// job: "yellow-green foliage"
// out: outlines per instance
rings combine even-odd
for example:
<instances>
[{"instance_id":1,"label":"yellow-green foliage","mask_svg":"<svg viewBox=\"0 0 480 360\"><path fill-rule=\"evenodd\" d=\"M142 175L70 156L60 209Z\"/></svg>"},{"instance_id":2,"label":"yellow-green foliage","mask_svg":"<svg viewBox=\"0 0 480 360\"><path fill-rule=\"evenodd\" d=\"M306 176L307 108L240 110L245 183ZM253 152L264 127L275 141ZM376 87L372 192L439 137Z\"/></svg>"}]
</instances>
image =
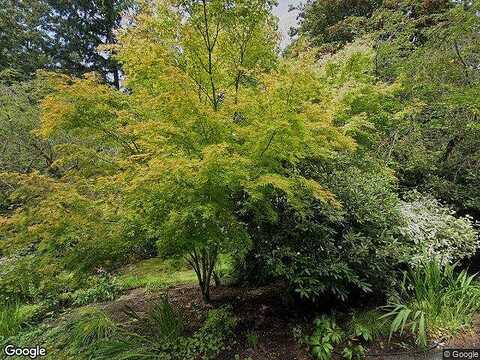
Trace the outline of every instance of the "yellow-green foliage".
<instances>
[{"instance_id":1,"label":"yellow-green foliage","mask_svg":"<svg viewBox=\"0 0 480 360\"><path fill-rule=\"evenodd\" d=\"M64 76L51 76L57 90L43 100L41 128L36 132L46 138L63 131L76 139L57 145L59 180L40 175L2 175L6 183L18 182L8 201L13 202L17 193L24 197L17 208L2 218L1 226L9 235L5 252L11 256L27 248L48 255L45 266L55 264L55 273L82 270L91 271L97 267L111 267L125 261L146 243L156 243L161 255L189 255L201 283L208 284L217 256L222 253L241 254L248 250L251 241L245 216L277 221L275 199L282 196L300 218L310 215L319 202L325 207L341 208L336 196L315 179L303 176L296 168L304 161L327 161L336 155L354 151L357 145L351 136L353 122L338 122L336 115L350 106L353 97L367 87L372 93L376 89L369 76L362 72L373 56L367 44L361 44L324 64L318 64L313 54L308 51L292 59L279 59L276 54L275 22L270 13L271 2L264 0L249 1L237 0L232 8L220 0L209 2L184 2L176 8L167 0L143 8L134 25L119 35L120 42L115 47L116 57L123 65L126 90L122 92L101 83L95 75L89 74L81 79ZM199 258L205 259L206 268L195 267Z\"/></svg>"}]
</instances>

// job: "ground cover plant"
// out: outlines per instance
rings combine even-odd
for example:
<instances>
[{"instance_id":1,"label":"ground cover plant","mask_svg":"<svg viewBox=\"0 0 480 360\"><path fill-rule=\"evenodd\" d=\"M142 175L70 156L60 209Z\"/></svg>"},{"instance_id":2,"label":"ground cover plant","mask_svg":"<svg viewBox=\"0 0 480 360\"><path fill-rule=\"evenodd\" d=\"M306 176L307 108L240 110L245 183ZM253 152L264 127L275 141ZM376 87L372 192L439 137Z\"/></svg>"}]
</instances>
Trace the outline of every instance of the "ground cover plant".
<instances>
[{"instance_id":1,"label":"ground cover plant","mask_svg":"<svg viewBox=\"0 0 480 360\"><path fill-rule=\"evenodd\" d=\"M183 329L183 320L180 315L174 311L167 299L163 298L156 302L147 317L139 317L136 313L131 313L130 321L123 323L115 322L108 313L98 307L92 306L83 307L66 316L61 322L54 327L50 326L42 329L43 333L33 331L29 334L23 334L27 339L15 338L16 342L29 341L28 336L32 339L41 340L48 345L49 353L47 359L69 358L92 359L137 359L141 358L156 359L174 359L213 358L228 346L227 340L230 336L236 320L227 308L219 308L208 311L204 322L192 335L186 335Z\"/></svg>"},{"instance_id":2,"label":"ground cover plant","mask_svg":"<svg viewBox=\"0 0 480 360\"><path fill-rule=\"evenodd\" d=\"M480 204L480 100L480 1L418 0L387 1L313 0L297 5L298 22L288 47L280 50L279 22L274 13L277 3L271 0L188 0L59 2L47 0L5 1L0 16L0 94L0 343L21 346L43 345L51 358L126 359L298 359L363 358L369 353L430 348L431 344L460 341L473 347L480 331L479 238Z\"/></svg>"}]
</instances>

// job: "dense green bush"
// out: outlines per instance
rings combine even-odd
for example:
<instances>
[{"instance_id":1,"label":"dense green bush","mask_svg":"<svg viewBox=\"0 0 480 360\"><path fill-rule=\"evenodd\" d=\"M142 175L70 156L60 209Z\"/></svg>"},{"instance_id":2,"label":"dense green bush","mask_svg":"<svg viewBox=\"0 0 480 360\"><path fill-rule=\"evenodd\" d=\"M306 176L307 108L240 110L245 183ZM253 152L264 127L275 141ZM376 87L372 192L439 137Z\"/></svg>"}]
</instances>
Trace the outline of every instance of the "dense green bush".
<instances>
[{"instance_id":1,"label":"dense green bush","mask_svg":"<svg viewBox=\"0 0 480 360\"><path fill-rule=\"evenodd\" d=\"M33 255L27 256L4 258L0 272L0 302L7 303L13 302L36 303L44 303L54 307L68 305L73 302L78 305L83 305L95 301L112 300L118 291L117 287L106 274L91 275L87 273L66 271L60 261Z\"/></svg>"},{"instance_id":2,"label":"dense green bush","mask_svg":"<svg viewBox=\"0 0 480 360\"><path fill-rule=\"evenodd\" d=\"M361 341L366 342L370 342L376 340L378 337L388 335L389 331L389 326L388 321L381 319L382 314L379 310L373 309L374 310L361 311L357 311L353 313L350 321L348 325L348 328L351 334L356 337Z\"/></svg>"},{"instance_id":3,"label":"dense green bush","mask_svg":"<svg viewBox=\"0 0 480 360\"><path fill-rule=\"evenodd\" d=\"M277 202L281 218L275 224L261 223L251 229L255 241L253 250L244 267L237 267L242 271L250 271L257 279L262 276L266 278L279 277L288 281L291 289L302 298L315 301L321 296L330 295L346 301L350 294L369 293L373 291L376 296L386 295L401 279L401 270L409 264L414 264L435 256L441 257L442 263L449 263L474 255L478 247L478 235L470 218L457 218L454 213L427 194L409 193L401 201L397 194L396 181L389 169L368 157L358 156L340 160L333 166L311 164L301 170L311 176L315 176L336 195L342 207L336 210L322 208L322 204L312 205L312 211L309 216L301 217L283 201L282 194L277 194Z\"/></svg>"},{"instance_id":4,"label":"dense green bush","mask_svg":"<svg viewBox=\"0 0 480 360\"><path fill-rule=\"evenodd\" d=\"M34 271L35 267L35 259L32 255L28 257L16 258L17 257L4 258L1 260L0 279L0 301L3 303L18 301L28 301L37 297L38 293L39 283L40 283L38 274ZM20 277L23 281L18 281Z\"/></svg>"},{"instance_id":5,"label":"dense green bush","mask_svg":"<svg viewBox=\"0 0 480 360\"><path fill-rule=\"evenodd\" d=\"M236 321L231 312L228 308L221 308L210 310L206 320L202 327L191 337L180 339L178 351L175 359L183 360L192 359L197 357L207 359L213 359L222 351L228 348L228 339L232 336Z\"/></svg>"},{"instance_id":6,"label":"dense green bush","mask_svg":"<svg viewBox=\"0 0 480 360\"><path fill-rule=\"evenodd\" d=\"M0 271L0 303L9 303L13 302L30 303L42 303L57 304L70 302L71 293L77 289L88 286L87 282L88 278L87 274L76 273L62 270L62 266L56 259L49 259L47 262L43 257L32 255L5 257L2 261Z\"/></svg>"},{"instance_id":7,"label":"dense green bush","mask_svg":"<svg viewBox=\"0 0 480 360\"><path fill-rule=\"evenodd\" d=\"M388 169L374 161L361 157L340 159L333 165L304 164L302 171L308 175L315 177L335 195L340 205L337 209L326 208L321 202L312 204L308 215L302 217L285 203L281 193L275 194L280 218L274 223L263 222L251 228L252 236L255 240L251 256L247 258L246 270L253 268L252 273L256 276L262 275L287 279L291 289L301 297L313 301L322 296L332 296L346 301L352 293L367 293L374 291L378 294L384 294L395 280L395 272L401 259L400 255L407 245L401 237L398 228L400 224L399 200L395 192L395 180Z\"/></svg>"}]
</instances>

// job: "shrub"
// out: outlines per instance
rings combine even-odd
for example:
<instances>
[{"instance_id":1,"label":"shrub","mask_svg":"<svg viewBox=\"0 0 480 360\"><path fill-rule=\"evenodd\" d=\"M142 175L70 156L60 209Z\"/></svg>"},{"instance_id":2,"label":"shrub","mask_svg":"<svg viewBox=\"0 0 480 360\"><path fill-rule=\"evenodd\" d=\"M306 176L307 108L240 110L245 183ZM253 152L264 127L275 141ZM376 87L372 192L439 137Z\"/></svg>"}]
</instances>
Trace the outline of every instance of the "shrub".
<instances>
[{"instance_id":1,"label":"shrub","mask_svg":"<svg viewBox=\"0 0 480 360\"><path fill-rule=\"evenodd\" d=\"M401 202L400 206L401 214L406 224L400 229L413 246L410 247L411 250L406 257L411 265L417 265L434 258L440 259L441 264L451 263L474 255L479 246L479 240L478 235L473 226L471 219L467 217L461 218L455 217L455 212L447 207L443 206L435 199L429 195L412 192L406 196L406 200Z\"/></svg>"},{"instance_id":2,"label":"shrub","mask_svg":"<svg viewBox=\"0 0 480 360\"><path fill-rule=\"evenodd\" d=\"M429 338L436 336L452 336L459 331L471 325L473 314L480 309L480 285L475 279L474 275L470 276L464 271L456 273L453 266L449 265L442 266L440 260L433 260L409 271L405 277L400 294L384 308L389 312L383 316L391 321L390 337L393 333L407 331L415 335L417 345L426 346Z\"/></svg>"},{"instance_id":3,"label":"shrub","mask_svg":"<svg viewBox=\"0 0 480 360\"><path fill-rule=\"evenodd\" d=\"M365 358L365 348L360 344L355 344L357 345L353 345L345 347L342 353L343 357L347 360L356 359L361 359Z\"/></svg>"},{"instance_id":4,"label":"shrub","mask_svg":"<svg viewBox=\"0 0 480 360\"><path fill-rule=\"evenodd\" d=\"M320 202L310 204L308 214L302 216L285 202L280 193L276 199L279 215L277 223L262 223L251 230L255 246L249 258L251 263L246 268L256 269L252 273L258 277L262 267L258 266L259 261L274 276L283 278L289 283L290 289L304 299L313 301L330 296L342 301L347 301L351 295L366 294L373 292L379 295L385 294L394 280L395 272L398 267L400 258L398 254L403 251L404 243L398 232L399 218L398 204L399 200L395 192L395 181L391 173L382 165L358 155L359 158L340 159L334 164L323 164L307 163L299 170L315 178L330 191L335 194L341 207L333 209Z\"/></svg>"},{"instance_id":5,"label":"shrub","mask_svg":"<svg viewBox=\"0 0 480 360\"><path fill-rule=\"evenodd\" d=\"M236 320L231 313L231 309L228 305L220 308L209 311L205 322L200 331L201 333L206 334L222 334L221 338L222 337L227 337L232 334L233 329L236 324Z\"/></svg>"},{"instance_id":6,"label":"shrub","mask_svg":"<svg viewBox=\"0 0 480 360\"><path fill-rule=\"evenodd\" d=\"M347 336L348 334L342 353L343 357L347 360L356 359L365 359L365 345L374 341L380 336L388 334L387 321L381 319L381 313L376 310L369 310L367 311L362 311L354 313L348 325Z\"/></svg>"},{"instance_id":7,"label":"shrub","mask_svg":"<svg viewBox=\"0 0 480 360\"><path fill-rule=\"evenodd\" d=\"M93 286L87 289L79 289L73 293L73 304L78 305L84 305L99 301L113 300L118 293L119 289L117 285L107 276L102 276L96 280L97 283Z\"/></svg>"},{"instance_id":8,"label":"shrub","mask_svg":"<svg viewBox=\"0 0 480 360\"><path fill-rule=\"evenodd\" d=\"M63 267L59 260L32 255L16 256L7 257L1 260L0 277L0 303L8 303L16 302L27 303L36 303L41 302L52 307L63 306L69 304L73 301L78 305L83 305L93 301L111 299L111 294L114 290L113 285L108 284L108 280L101 277L92 277L87 273L67 271Z\"/></svg>"}]
</instances>

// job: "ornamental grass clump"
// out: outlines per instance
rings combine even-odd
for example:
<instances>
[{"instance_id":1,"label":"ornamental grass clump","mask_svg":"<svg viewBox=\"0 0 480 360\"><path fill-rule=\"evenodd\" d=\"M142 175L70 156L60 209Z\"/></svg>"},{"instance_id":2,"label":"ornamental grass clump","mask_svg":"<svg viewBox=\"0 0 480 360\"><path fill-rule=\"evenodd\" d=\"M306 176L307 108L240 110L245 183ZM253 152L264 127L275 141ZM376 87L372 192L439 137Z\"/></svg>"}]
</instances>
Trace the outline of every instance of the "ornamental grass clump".
<instances>
[{"instance_id":1,"label":"ornamental grass clump","mask_svg":"<svg viewBox=\"0 0 480 360\"><path fill-rule=\"evenodd\" d=\"M405 276L401 288L400 294L390 301L386 307L387 313L382 317L391 320L390 339L394 333L402 334L406 332L415 336L417 345L426 347L429 340L445 337L450 337L471 326L474 314L480 309L480 284L474 275L469 276L465 270L459 273L455 271L455 266L449 264L442 266L438 260L433 260L410 270Z\"/></svg>"}]
</instances>

